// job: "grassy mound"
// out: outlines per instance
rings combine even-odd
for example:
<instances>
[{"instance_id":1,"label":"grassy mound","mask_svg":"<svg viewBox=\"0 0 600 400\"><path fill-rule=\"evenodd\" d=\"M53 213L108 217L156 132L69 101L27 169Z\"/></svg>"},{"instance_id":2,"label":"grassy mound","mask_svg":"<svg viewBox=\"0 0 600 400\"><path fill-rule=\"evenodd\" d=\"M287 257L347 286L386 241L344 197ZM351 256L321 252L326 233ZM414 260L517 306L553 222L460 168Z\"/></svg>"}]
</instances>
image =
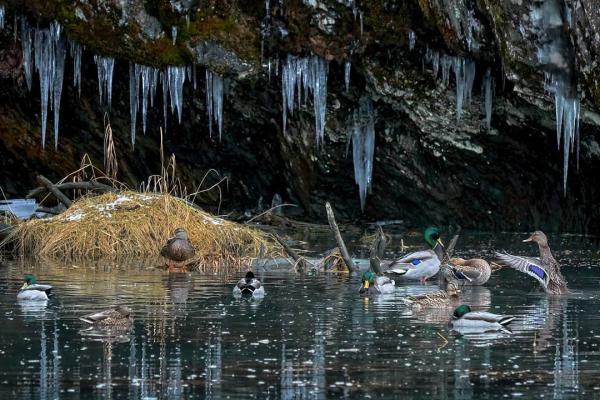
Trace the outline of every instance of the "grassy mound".
<instances>
[{"instance_id":1,"label":"grassy mound","mask_svg":"<svg viewBox=\"0 0 600 400\"><path fill-rule=\"evenodd\" d=\"M9 239L16 243L16 247L21 254L64 259L109 259L158 256L161 249L176 228L184 228L196 250L199 266L217 266L224 263L239 265L253 257L269 255L274 251L274 245L265 233L252 228L215 217L194 207L182 199L164 194L126 192L110 193L92 197L85 197L77 201L65 212L52 218L28 220L16 226Z\"/></svg>"}]
</instances>

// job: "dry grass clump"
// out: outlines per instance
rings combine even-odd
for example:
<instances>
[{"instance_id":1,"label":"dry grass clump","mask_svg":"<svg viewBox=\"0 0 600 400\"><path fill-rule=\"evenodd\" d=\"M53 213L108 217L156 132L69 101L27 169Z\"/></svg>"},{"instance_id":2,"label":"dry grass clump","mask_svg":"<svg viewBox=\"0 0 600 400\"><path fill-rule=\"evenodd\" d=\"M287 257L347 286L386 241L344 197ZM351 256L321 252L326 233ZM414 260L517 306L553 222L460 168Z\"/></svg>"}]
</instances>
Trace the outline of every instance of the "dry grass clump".
<instances>
[{"instance_id":1,"label":"dry grass clump","mask_svg":"<svg viewBox=\"0 0 600 400\"><path fill-rule=\"evenodd\" d=\"M65 212L52 218L31 220L18 224L9 239L14 241L21 254L64 259L109 259L158 256L161 248L177 227L185 228L196 251L200 268L212 267L224 264L241 264L254 257L272 255L275 250L274 244L265 233L249 227L215 217L199 209L180 198L165 194L125 191L117 193L109 193L92 197L84 197L77 201Z\"/></svg>"}]
</instances>

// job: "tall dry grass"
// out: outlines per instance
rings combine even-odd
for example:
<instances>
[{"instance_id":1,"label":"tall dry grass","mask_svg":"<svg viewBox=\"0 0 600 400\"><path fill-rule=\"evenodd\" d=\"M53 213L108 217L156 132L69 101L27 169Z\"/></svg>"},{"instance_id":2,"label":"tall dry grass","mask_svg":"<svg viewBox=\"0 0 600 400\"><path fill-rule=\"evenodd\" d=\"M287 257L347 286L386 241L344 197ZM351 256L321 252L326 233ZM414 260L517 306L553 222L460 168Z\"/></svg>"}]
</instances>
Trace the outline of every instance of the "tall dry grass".
<instances>
[{"instance_id":1,"label":"tall dry grass","mask_svg":"<svg viewBox=\"0 0 600 400\"><path fill-rule=\"evenodd\" d=\"M220 265L242 265L254 257L275 256L278 250L267 234L253 228L215 217L193 206L185 200L166 194L125 191L81 198L63 213L53 218L28 220L17 225L10 236L19 253L61 259L110 259L157 256L161 248L176 228L185 228L197 253L197 263L200 268L210 268Z\"/></svg>"}]
</instances>

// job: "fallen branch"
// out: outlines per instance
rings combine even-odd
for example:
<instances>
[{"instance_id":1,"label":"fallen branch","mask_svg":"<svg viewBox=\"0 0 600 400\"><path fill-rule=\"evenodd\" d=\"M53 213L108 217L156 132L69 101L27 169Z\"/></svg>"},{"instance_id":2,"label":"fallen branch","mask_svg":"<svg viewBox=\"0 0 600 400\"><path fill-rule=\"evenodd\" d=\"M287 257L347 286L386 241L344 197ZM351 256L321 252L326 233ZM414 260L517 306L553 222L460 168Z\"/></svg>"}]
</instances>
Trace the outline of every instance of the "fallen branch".
<instances>
[{"instance_id":1,"label":"fallen branch","mask_svg":"<svg viewBox=\"0 0 600 400\"><path fill-rule=\"evenodd\" d=\"M329 223L330 227L333 232L338 246L343 259L350 273L360 271L356 265L352 260L349 254L340 232L337 223L336 224L334 213L331 206L329 202L326 202L326 210Z\"/></svg>"},{"instance_id":2,"label":"fallen branch","mask_svg":"<svg viewBox=\"0 0 600 400\"><path fill-rule=\"evenodd\" d=\"M284 250L295 262L298 266L301 271L305 271L308 266L308 263L304 258L300 256L282 239L275 233L273 233L274 236L278 243L282 246Z\"/></svg>"},{"instance_id":3,"label":"fallen branch","mask_svg":"<svg viewBox=\"0 0 600 400\"><path fill-rule=\"evenodd\" d=\"M53 186L62 191L65 190L83 190L94 191L103 193L110 192L115 192L118 190L111 186L97 182L91 181L87 182L67 182L54 185ZM44 186L33 189L27 194L26 198L32 198L43 194L49 190L45 185Z\"/></svg>"},{"instance_id":4,"label":"fallen branch","mask_svg":"<svg viewBox=\"0 0 600 400\"><path fill-rule=\"evenodd\" d=\"M37 180L51 192L57 199L59 201L64 204L67 209L72 205L72 201L63 193L49 180L45 177L41 175L37 175Z\"/></svg>"}]
</instances>

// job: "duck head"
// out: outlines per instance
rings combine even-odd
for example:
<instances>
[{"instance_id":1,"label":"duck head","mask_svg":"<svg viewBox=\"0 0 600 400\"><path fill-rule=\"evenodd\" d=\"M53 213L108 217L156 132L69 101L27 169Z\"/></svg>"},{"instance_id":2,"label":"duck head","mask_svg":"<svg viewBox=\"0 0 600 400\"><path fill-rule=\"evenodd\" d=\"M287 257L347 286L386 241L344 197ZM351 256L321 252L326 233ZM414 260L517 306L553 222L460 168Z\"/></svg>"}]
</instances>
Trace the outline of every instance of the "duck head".
<instances>
[{"instance_id":1,"label":"duck head","mask_svg":"<svg viewBox=\"0 0 600 400\"><path fill-rule=\"evenodd\" d=\"M362 285L359 291L360 294L368 294L371 286L374 285L375 281L375 275L372 271L367 271L363 273L362 278Z\"/></svg>"},{"instance_id":2,"label":"duck head","mask_svg":"<svg viewBox=\"0 0 600 400\"><path fill-rule=\"evenodd\" d=\"M426 242L434 251L437 255L440 260L442 260L445 252L444 246L441 240L440 235L439 229L435 227L428 227L424 232L424 238Z\"/></svg>"},{"instance_id":3,"label":"duck head","mask_svg":"<svg viewBox=\"0 0 600 400\"><path fill-rule=\"evenodd\" d=\"M32 274L26 274L24 277L24 283L22 287L22 289L27 287L30 285L36 284L37 282L37 278Z\"/></svg>"},{"instance_id":4,"label":"duck head","mask_svg":"<svg viewBox=\"0 0 600 400\"><path fill-rule=\"evenodd\" d=\"M522 241L525 242L535 242L539 244L537 245L547 246L548 243L546 235L541 231L536 231L531 234L529 238L528 238Z\"/></svg>"},{"instance_id":5,"label":"duck head","mask_svg":"<svg viewBox=\"0 0 600 400\"><path fill-rule=\"evenodd\" d=\"M446 290L449 296L454 297L458 297L460 292L460 290L458 286L455 282L449 282L447 285L447 286Z\"/></svg>"},{"instance_id":6,"label":"duck head","mask_svg":"<svg viewBox=\"0 0 600 400\"><path fill-rule=\"evenodd\" d=\"M186 231L182 228L177 228L174 232L174 234L173 234L175 238L183 240L188 240L188 235Z\"/></svg>"},{"instance_id":7,"label":"duck head","mask_svg":"<svg viewBox=\"0 0 600 400\"><path fill-rule=\"evenodd\" d=\"M466 314L472 311L469 305L463 304L461 305L460 305L454 310L453 317L456 319L458 319L462 317Z\"/></svg>"},{"instance_id":8,"label":"duck head","mask_svg":"<svg viewBox=\"0 0 600 400\"><path fill-rule=\"evenodd\" d=\"M245 276L245 279L247 283L248 283L254 279L255 277L252 271L248 271Z\"/></svg>"},{"instance_id":9,"label":"duck head","mask_svg":"<svg viewBox=\"0 0 600 400\"><path fill-rule=\"evenodd\" d=\"M130 317L132 310L128 307L119 305L115 307L115 310L120 313L123 317L128 318Z\"/></svg>"},{"instance_id":10,"label":"duck head","mask_svg":"<svg viewBox=\"0 0 600 400\"><path fill-rule=\"evenodd\" d=\"M451 265L456 266L461 266L465 264L466 260L462 258L451 258L449 261Z\"/></svg>"}]
</instances>

